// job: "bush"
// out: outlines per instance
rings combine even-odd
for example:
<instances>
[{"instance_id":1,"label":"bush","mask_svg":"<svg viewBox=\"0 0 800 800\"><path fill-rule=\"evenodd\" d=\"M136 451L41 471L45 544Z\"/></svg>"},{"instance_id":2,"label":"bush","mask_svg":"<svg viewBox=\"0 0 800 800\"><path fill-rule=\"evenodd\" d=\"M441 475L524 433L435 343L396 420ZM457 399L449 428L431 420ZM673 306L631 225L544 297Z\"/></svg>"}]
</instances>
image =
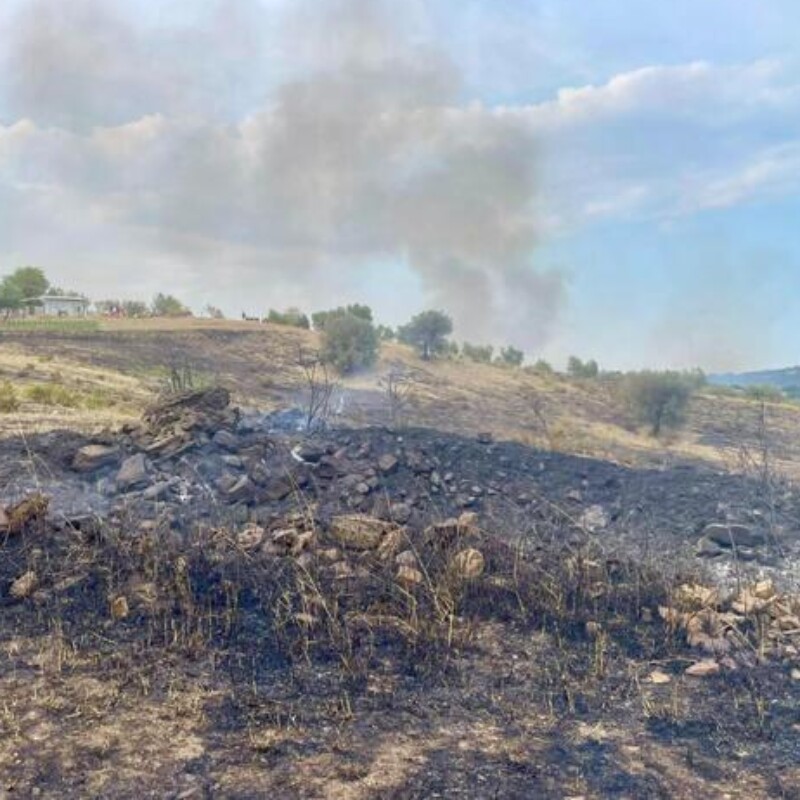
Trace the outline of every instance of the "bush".
<instances>
[{"instance_id":1,"label":"bush","mask_svg":"<svg viewBox=\"0 0 800 800\"><path fill-rule=\"evenodd\" d=\"M154 297L152 304L152 314L157 317L189 317L193 316L191 310L175 297L171 295L167 295L160 293Z\"/></svg>"},{"instance_id":2,"label":"bush","mask_svg":"<svg viewBox=\"0 0 800 800\"><path fill-rule=\"evenodd\" d=\"M579 358L575 356L571 356L568 361L567 371L570 376L575 378L594 379L598 377L599 373L599 365L594 359L584 362Z\"/></svg>"},{"instance_id":3,"label":"bush","mask_svg":"<svg viewBox=\"0 0 800 800\"><path fill-rule=\"evenodd\" d=\"M767 402L778 403L783 401L787 398L783 391L776 387L771 385L751 385L746 387L744 393L747 398L761 402Z\"/></svg>"},{"instance_id":4,"label":"bush","mask_svg":"<svg viewBox=\"0 0 800 800\"><path fill-rule=\"evenodd\" d=\"M400 341L417 347L423 360L428 360L441 353L447 351L449 344L446 338L452 333L453 327L451 318L443 312L434 310L428 310L416 315L411 321L398 330L398 337Z\"/></svg>"},{"instance_id":5,"label":"bush","mask_svg":"<svg viewBox=\"0 0 800 800\"><path fill-rule=\"evenodd\" d=\"M490 345L474 345L465 342L462 346L462 353L465 358L480 363L491 363L493 354L493 347Z\"/></svg>"},{"instance_id":6,"label":"bush","mask_svg":"<svg viewBox=\"0 0 800 800\"><path fill-rule=\"evenodd\" d=\"M314 329L318 331L324 331L330 321L334 319L349 316L355 317L371 323L373 322L373 316L371 308L365 305L359 304L351 304L347 306L313 313L311 319Z\"/></svg>"},{"instance_id":7,"label":"bush","mask_svg":"<svg viewBox=\"0 0 800 800\"><path fill-rule=\"evenodd\" d=\"M693 392L692 386L686 375L673 371L662 372L644 371L626 375L622 384L624 397L631 411L640 422L649 426L651 435L658 436L664 428L679 428L685 420L686 411Z\"/></svg>"},{"instance_id":8,"label":"bush","mask_svg":"<svg viewBox=\"0 0 800 800\"><path fill-rule=\"evenodd\" d=\"M13 385L6 381L0 384L0 413L9 413L18 410L19 406L19 400Z\"/></svg>"},{"instance_id":9,"label":"bush","mask_svg":"<svg viewBox=\"0 0 800 800\"><path fill-rule=\"evenodd\" d=\"M379 348L379 340L377 332L372 322L361 317L347 313L332 317L326 321L323 333L322 358L325 363L330 364L343 374L349 373L361 368L368 367L375 363Z\"/></svg>"},{"instance_id":10,"label":"bush","mask_svg":"<svg viewBox=\"0 0 800 800\"><path fill-rule=\"evenodd\" d=\"M502 366L521 367L524 360L524 352L512 346L508 346L501 349L500 354L496 360L496 362Z\"/></svg>"},{"instance_id":11,"label":"bush","mask_svg":"<svg viewBox=\"0 0 800 800\"><path fill-rule=\"evenodd\" d=\"M306 329L310 329L310 322L308 316L298 309L293 307L286 309L283 313L274 309L270 309L267 316L267 322L275 324Z\"/></svg>"}]
</instances>

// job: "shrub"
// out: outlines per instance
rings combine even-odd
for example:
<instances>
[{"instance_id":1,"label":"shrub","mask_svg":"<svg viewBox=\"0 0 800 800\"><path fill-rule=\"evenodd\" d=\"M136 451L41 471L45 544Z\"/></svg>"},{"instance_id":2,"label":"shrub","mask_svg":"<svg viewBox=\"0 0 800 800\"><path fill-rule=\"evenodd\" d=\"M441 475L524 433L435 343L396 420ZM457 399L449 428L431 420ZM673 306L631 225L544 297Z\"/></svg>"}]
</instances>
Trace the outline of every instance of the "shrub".
<instances>
[{"instance_id":1,"label":"shrub","mask_svg":"<svg viewBox=\"0 0 800 800\"><path fill-rule=\"evenodd\" d=\"M157 317L191 317L193 312L175 297L171 295L167 295L160 293L154 297L152 304L152 314Z\"/></svg>"},{"instance_id":2,"label":"shrub","mask_svg":"<svg viewBox=\"0 0 800 800\"><path fill-rule=\"evenodd\" d=\"M453 326L451 318L442 311L428 310L416 315L410 322L400 328L398 332L398 338L403 342L417 347L423 359L428 360L446 350L448 345L447 338L452 332Z\"/></svg>"},{"instance_id":3,"label":"shrub","mask_svg":"<svg viewBox=\"0 0 800 800\"><path fill-rule=\"evenodd\" d=\"M313 313L311 319L315 330L324 331L330 321L334 319L349 316L355 317L371 323L373 322L373 316L371 308L365 305L359 304L351 304L347 306Z\"/></svg>"},{"instance_id":4,"label":"shrub","mask_svg":"<svg viewBox=\"0 0 800 800\"><path fill-rule=\"evenodd\" d=\"M571 356L568 361L567 367L567 371L570 376L575 378L594 379L598 377L599 373L599 368L598 364L594 359L584 362L579 358L575 356Z\"/></svg>"},{"instance_id":5,"label":"shrub","mask_svg":"<svg viewBox=\"0 0 800 800\"><path fill-rule=\"evenodd\" d=\"M19 400L16 391L11 383L6 381L0 384L0 413L9 413L18 410L19 406Z\"/></svg>"},{"instance_id":6,"label":"shrub","mask_svg":"<svg viewBox=\"0 0 800 800\"><path fill-rule=\"evenodd\" d=\"M771 402L775 403L780 402L786 399L785 393L773 385L750 385L745 388L745 395L747 398L762 402Z\"/></svg>"},{"instance_id":7,"label":"shrub","mask_svg":"<svg viewBox=\"0 0 800 800\"><path fill-rule=\"evenodd\" d=\"M524 352L512 346L508 346L503 348L502 348L496 362L503 366L518 367L522 366L524 359Z\"/></svg>"},{"instance_id":8,"label":"shrub","mask_svg":"<svg viewBox=\"0 0 800 800\"><path fill-rule=\"evenodd\" d=\"M480 363L491 363L493 354L493 347L490 345L475 345L465 342L462 346L462 353L465 358Z\"/></svg>"},{"instance_id":9,"label":"shrub","mask_svg":"<svg viewBox=\"0 0 800 800\"><path fill-rule=\"evenodd\" d=\"M672 371L662 372L644 371L626 375L622 383L624 397L631 411L640 422L649 426L651 435L658 436L664 428L677 428L684 423L688 404L692 394L692 386L686 375Z\"/></svg>"},{"instance_id":10,"label":"shrub","mask_svg":"<svg viewBox=\"0 0 800 800\"><path fill-rule=\"evenodd\" d=\"M267 316L267 321L271 323L281 325L306 329L310 329L310 322L308 316L294 306L281 312L274 309L270 309Z\"/></svg>"},{"instance_id":11,"label":"shrub","mask_svg":"<svg viewBox=\"0 0 800 800\"><path fill-rule=\"evenodd\" d=\"M325 363L332 364L342 375L374 364L377 358L379 347L378 335L372 321L347 313L332 317L326 321L323 333L322 359Z\"/></svg>"}]
</instances>

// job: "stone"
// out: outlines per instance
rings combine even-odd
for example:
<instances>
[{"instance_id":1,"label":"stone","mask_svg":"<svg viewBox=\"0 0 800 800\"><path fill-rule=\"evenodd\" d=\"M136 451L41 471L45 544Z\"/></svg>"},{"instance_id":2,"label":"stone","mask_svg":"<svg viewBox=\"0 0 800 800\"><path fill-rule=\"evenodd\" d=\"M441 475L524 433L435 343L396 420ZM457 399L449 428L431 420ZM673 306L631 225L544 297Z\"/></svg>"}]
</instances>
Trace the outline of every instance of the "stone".
<instances>
[{"instance_id":1,"label":"stone","mask_svg":"<svg viewBox=\"0 0 800 800\"><path fill-rule=\"evenodd\" d=\"M394 473L397 469L399 464L398 458L392 454L388 453L381 456L378 461L378 468L382 474L387 475Z\"/></svg>"},{"instance_id":2,"label":"stone","mask_svg":"<svg viewBox=\"0 0 800 800\"><path fill-rule=\"evenodd\" d=\"M751 588L751 592L755 598L763 600L769 600L775 597L776 591L773 582L767 579L767 580L758 581Z\"/></svg>"},{"instance_id":3,"label":"stone","mask_svg":"<svg viewBox=\"0 0 800 800\"><path fill-rule=\"evenodd\" d=\"M386 533L396 527L389 523L370 516L358 514L334 516L330 524L330 531L334 538L343 546L354 549L367 550L377 549Z\"/></svg>"},{"instance_id":4,"label":"stone","mask_svg":"<svg viewBox=\"0 0 800 800\"><path fill-rule=\"evenodd\" d=\"M398 528L389 531L385 534L378 548L378 554L381 559L388 560L392 558L400 549L406 541L406 536L403 529Z\"/></svg>"},{"instance_id":5,"label":"stone","mask_svg":"<svg viewBox=\"0 0 800 800\"><path fill-rule=\"evenodd\" d=\"M115 480L118 489L123 492L140 487L148 482L148 470L146 457L143 453L139 453L124 459Z\"/></svg>"},{"instance_id":6,"label":"stone","mask_svg":"<svg viewBox=\"0 0 800 800\"><path fill-rule=\"evenodd\" d=\"M397 566L417 567L418 561L416 554L411 550L406 550L397 554L395 558L395 562Z\"/></svg>"},{"instance_id":7,"label":"stone","mask_svg":"<svg viewBox=\"0 0 800 800\"><path fill-rule=\"evenodd\" d=\"M242 469L244 465L242 458L237 455L233 454L225 454L220 459L223 464L230 468L237 469Z\"/></svg>"},{"instance_id":8,"label":"stone","mask_svg":"<svg viewBox=\"0 0 800 800\"><path fill-rule=\"evenodd\" d=\"M119 595L111 599L110 604L110 612L113 619L118 621L127 618L130 611L127 599L124 595Z\"/></svg>"},{"instance_id":9,"label":"stone","mask_svg":"<svg viewBox=\"0 0 800 800\"><path fill-rule=\"evenodd\" d=\"M798 668L793 668L791 671L790 676L792 680L796 682L800 681L800 669Z\"/></svg>"},{"instance_id":10,"label":"stone","mask_svg":"<svg viewBox=\"0 0 800 800\"><path fill-rule=\"evenodd\" d=\"M655 685L665 685L671 683L672 679L670 675L662 671L657 669L652 672L649 677L649 682Z\"/></svg>"},{"instance_id":11,"label":"stone","mask_svg":"<svg viewBox=\"0 0 800 800\"><path fill-rule=\"evenodd\" d=\"M492 444L494 440L493 434L490 432L480 432L477 436L477 441L481 444Z\"/></svg>"},{"instance_id":12,"label":"stone","mask_svg":"<svg viewBox=\"0 0 800 800\"><path fill-rule=\"evenodd\" d=\"M247 475L241 475L235 482L226 492L226 499L230 502L247 502L253 499L255 489L254 485Z\"/></svg>"},{"instance_id":13,"label":"stone","mask_svg":"<svg viewBox=\"0 0 800 800\"><path fill-rule=\"evenodd\" d=\"M9 591L10 596L17 600L25 599L31 596L38 586L38 577L35 571L29 570L20 576L12 582Z\"/></svg>"},{"instance_id":14,"label":"stone","mask_svg":"<svg viewBox=\"0 0 800 800\"><path fill-rule=\"evenodd\" d=\"M717 558L725 554L725 550L716 543L707 537L703 536L698 542L696 548L696 556L699 558Z\"/></svg>"},{"instance_id":15,"label":"stone","mask_svg":"<svg viewBox=\"0 0 800 800\"><path fill-rule=\"evenodd\" d=\"M408 588L421 584L424 580L424 576L419 570L412 566L401 564L398 568L395 577L397 583Z\"/></svg>"},{"instance_id":16,"label":"stone","mask_svg":"<svg viewBox=\"0 0 800 800\"><path fill-rule=\"evenodd\" d=\"M236 535L237 544L244 550L250 550L255 549L261 545L265 536L265 531L262 527L255 524L248 524L241 530Z\"/></svg>"},{"instance_id":17,"label":"stone","mask_svg":"<svg viewBox=\"0 0 800 800\"><path fill-rule=\"evenodd\" d=\"M296 488L289 476L281 476L270 480L260 493L260 495L264 500L274 502L282 500L291 494Z\"/></svg>"},{"instance_id":18,"label":"stone","mask_svg":"<svg viewBox=\"0 0 800 800\"><path fill-rule=\"evenodd\" d=\"M0 506L0 533L8 532L9 528L9 518L6 512L4 507Z\"/></svg>"},{"instance_id":19,"label":"stone","mask_svg":"<svg viewBox=\"0 0 800 800\"><path fill-rule=\"evenodd\" d=\"M119 462L120 454L119 447L99 444L90 444L82 447L76 452L72 462L72 470L83 473L96 471L104 467L114 465Z\"/></svg>"},{"instance_id":20,"label":"stone","mask_svg":"<svg viewBox=\"0 0 800 800\"><path fill-rule=\"evenodd\" d=\"M217 446L223 449L233 452L238 450L240 442L238 437L230 431L225 429L221 429L216 431L212 438L212 442Z\"/></svg>"},{"instance_id":21,"label":"stone","mask_svg":"<svg viewBox=\"0 0 800 800\"><path fill-rule=\"evenodd\" d=\"M45 520L49 507L49 498L42 494L37 492L25 498L18 503L6 509L7 521L7 533L12 534L21 534L36 523L41 523Z\"/></svg>"},{"instance_id":22,"label":"stone","mask_svg":"<svg viewBox=\"0 0 800 800\"><path fill-rule=\"evenodd\" d=\"M360 495L364 496L369 494L371 490L369 484L363 481L356 484L355 488L355 492Z\"/></svg>"},{"instance_id":23,"label":"stone","mask_svg":"<svg viewBox=\"0 0 800 800\"><path fill-rule=\"evenodd\" d=\"M582 527L591 533L595 533L608 527L609 521L608 515L603 506L596 504L586 509L580 517L579 522Z\"/></svg>"},{"instance_id":24,"label":"stone","mask_svg":"<svg viewBox=\"0 0 800 800\"><path fill-rule=\"evenodd\" d=\"M410 519L412 512L410 505L401 501L400 503L392 503L389 508L389 515L393 521L404 525Z\"/></svg>"},{"instance_id":25,"label":"stone","mask_svg":"<svg viewBox=\"0 0 800 800\"><path fill-rule=\"evenodd\" d=\"M472 548L468 548L461 551L454 556L450 564L450 569L453 574L462 579L467 580L475 579L481 575L485 568L485 561L483 555L479 550Z\"/></svg>"},{"instance_id":26,"label":"stone","mask_svg":"<svg viewBox=\"0 0 800 800\"><path fill-rule=\"evenodd\" d=\"M693 677L709 677L719 674L721 670L720 664L714 660L708 659L696 663L690 666L685 671L685 675Z\"/></svg>"},{"instance_id":27,"label":"stone","mask_svg":"<svg viewBox=\"0 0 800 800\"><path fill-rule=\"evenodd\" d=\"M761 546L767 542L767 536L763 530L742 524L712 523L704 528L703 535L720 546L729 548L736 547L745 547L749 548Z\"/></svg>"},{"instance_id":28,"label":"stone","mask_svg":"<svg viewBox=\"0 0 800 800\"><path fill-rule=\"evenodd\" d=\"M168 480L159 481L146 488L142 494L143 499L147 501L157 501L163 499L170 491L175 484L172 479Z\"/></svg>"},{"instance_id":29,"label":"stone","mask_svg":"<svg viewBox=\"0 0 800 800\"><path fill-rule=\"evenodd\" d=\"M327 454L327 447L322 444L307 442L293 449L293 452L301 461L312 464L318 464Z\"/></svg>"}]
</instances>

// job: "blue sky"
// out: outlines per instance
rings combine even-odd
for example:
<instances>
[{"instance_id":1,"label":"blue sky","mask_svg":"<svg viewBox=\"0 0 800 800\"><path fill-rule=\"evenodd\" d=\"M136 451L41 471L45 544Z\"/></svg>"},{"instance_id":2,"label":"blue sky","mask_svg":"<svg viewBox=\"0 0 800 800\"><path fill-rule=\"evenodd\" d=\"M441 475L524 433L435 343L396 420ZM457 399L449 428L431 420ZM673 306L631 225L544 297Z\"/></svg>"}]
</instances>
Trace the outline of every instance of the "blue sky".
<instances>
[{"instance_id":1,"label":"blue sky","mask_svg":"<svg viewBox=\"0 0 800 800\"><path fill-rule=\"evenodd\" d=\"M704 0L651 3L614 0L410 0L401 4L372 0L72 0L6 0L0 7L0 273L21 263L40 263L62 284L99 296L149 296L161 289L178 293L198 309L212 301L234 314L296 304L310 309L345 301L367 300L382 319L395 325L426 305L444 306L454 314L461 338L522 345L531 356L561 361L574 352L612 367L665 366L737 369L797 363L800 346L800 63L796 50L800 6L789 1Z\"/></svg>"}]
</instances>

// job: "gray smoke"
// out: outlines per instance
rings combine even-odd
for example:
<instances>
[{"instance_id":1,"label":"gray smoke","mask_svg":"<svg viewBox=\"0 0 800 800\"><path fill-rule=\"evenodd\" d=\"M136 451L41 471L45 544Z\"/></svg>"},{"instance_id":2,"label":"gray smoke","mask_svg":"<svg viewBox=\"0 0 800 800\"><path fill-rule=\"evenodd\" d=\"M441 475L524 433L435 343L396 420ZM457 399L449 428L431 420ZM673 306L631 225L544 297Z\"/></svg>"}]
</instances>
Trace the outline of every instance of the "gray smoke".
<instances>
[{"instance_id":1,"label":"gray smoke","mask_svg":"<svg viewBox=\"0 0 800 800\"><path fill-rule=\"evenodd\" d=\"M28 146L49 152L47 180L66 183L75 197L91 203L118 241L167 253L197 282L224 281L276 305L275 287L291 287L287 296L322 306L333 284L353 285L372 265L403 261L418 275L428 303L450 310L460 332L471 339L513 343L531 348L542 344L565 298L561 274L541 270L531 262L537 241L537 142L526 118L469 102L456 65L431 41L424 3L374 0L319 0L291 3L287 14L261 12L255 0L208 4L206 29L148 28L126 17L122 4L107 0L32 0L16 20L8 38L6 112L13 120L28 117L38 126ZM386 308L391 308L393 287L386 285Z\"/></svg>"}]
</instances>

